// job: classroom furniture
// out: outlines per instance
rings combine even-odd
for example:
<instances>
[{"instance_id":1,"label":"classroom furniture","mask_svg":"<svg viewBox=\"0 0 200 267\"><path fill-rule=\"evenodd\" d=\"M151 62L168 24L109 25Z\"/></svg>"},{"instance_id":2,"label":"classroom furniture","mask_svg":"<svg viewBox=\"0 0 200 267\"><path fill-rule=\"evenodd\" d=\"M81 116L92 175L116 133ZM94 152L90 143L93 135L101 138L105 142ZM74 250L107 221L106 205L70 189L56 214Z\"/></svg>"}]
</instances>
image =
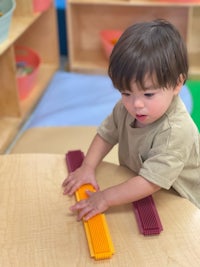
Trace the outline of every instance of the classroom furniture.
<instances>
[{"instance_id":1,"label":"classroom furniture","mask_svg":"<svg viewBox=\"0 0 200 267\"><path fill-rule=\"evenodd\" d=\"M198 1L160 0L68 0L67 15L68 49L69 65L70 71L105 73L107 70L108 61L103 51L100 39L100 31L105 29L112 30L123 30L133 23L141 21L146 21L158 18L163 18L172 22L179 30L186 42L188 48L190 67L190 78L195 78L200 77L200 40L199 36L200 24L200 4Z\"/></svg>"},{"instance_id":2,"label":"classroom furniture","mask_svg":"<svg viewBox=\"0 0 200 267\"><path fill-rule=\"evenodd\" d=\"M22 124L28 117L31 112L43 93L49 81L57 68L59 64L59 59L57 31L57 25L56 14L53 2L47 10L36 14L33 10L32 0L16 0L16 8L13 16L8 38L4 42L0 44L0 79L1 83L0 94L0 153L3 153L19 130ZM14 51L14 47L19 45L27 46L31 48L39 54L41 58L41 63L39 69L39 73L37 83L29 97L22 101L19 98L16 74L16 65Z\"/></svg>"},{"instance_id":3,"label":"classroom furniture","mask_svg":"<svg viewBox=\"0 0 200 267\"><path fill-rule=\"evenodd\" d=\"M9 155L1 155L0 178L1 182L0 193L0 232L0 266L10 267L15 266L23 267L27 266L48 267L54 266L61 267L92 266L97 265L106 267L129 266L159 266L191 266L196 267L200 265L199 245L200 241L200 210L187 200L179 196L173 191L161 190L153 195L154 200L164 229L159 235L147 236L140 234L131 204L110 208L105 214L115 249L115 253L110 260L96 261L90 257L85 234L82 222L76 222L76 215L70 212L69 207L75 203L75 199L62 194L61 184L67 173L65 162L65 155L51 154L11 154ZM101 189L124 181L134 174L127 169L104 161L97 170L97 177Z\"/></svg>"},{"instance_id":4,"label":"classroom furniture","mask_svg":"<svg viewBox=\"0 0 200 267\"><path fill-rule=\"evenodd\" d=\"M57 18L58 27L59 43L59 51L61 56L67 56L68 52L67 43L67 35L66 18L66 14L65 16L67 5L67 0L54 0L55 8L56 6Z\"/></svg>"},{"instance_id":5,"label":"classroom furniture","mask_svg":"<svg viewBox=\"0 0 200 267\"><path fill-rule=\"evenodd\" d=\"M29 119L24 126L23 130L28 128L35 127L58 126L65 126L80 125L78 126L91 125L98 126L103 121L107 115L111 113L114 105L121 97L119 90L114 89L111 81L107 75L96 75L75 73L58 70L54 75L44 95Z\"/></svg>"}]
</instances>

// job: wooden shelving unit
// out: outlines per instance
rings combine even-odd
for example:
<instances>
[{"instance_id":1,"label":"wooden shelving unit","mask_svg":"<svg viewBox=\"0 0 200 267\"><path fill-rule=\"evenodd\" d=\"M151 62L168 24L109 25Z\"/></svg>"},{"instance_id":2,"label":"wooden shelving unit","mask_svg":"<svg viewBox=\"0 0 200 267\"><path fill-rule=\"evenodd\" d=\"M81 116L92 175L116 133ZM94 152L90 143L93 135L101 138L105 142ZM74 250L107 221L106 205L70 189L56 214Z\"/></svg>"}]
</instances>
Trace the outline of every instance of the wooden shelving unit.
<instances>
[{"instance_id":1,"label":"wooden shelving unit","mask_svg":"<svg viewBox=\"0 0 200 267\"><path fill-rule=\"evenodd\" d=\"M116 29L123 30L129 26L129 25L139 21L145 21L160 18L166 19L174 23L181 33L187 44L190 64L190 77L199 78L200 76L200 38L199 34L200 30L200 3L181 3L164 2L164 0L142 0L123 0L68 0L67 13L68 50L69 64L70 71L101 73L106 73L108 62L105 56L101 45L99 32L104 29Z\"/></svg>"},{"instance_id":2,"label":"wooden shelving unit","mask_svg":"<svg viewBox=\"0 0 200 267\"><path fill-rule=\"evenodd\" d=\"M11 142L13 138L19 130L22 124L26 119L43 93L49 81L59 65L59 55L57 29L57 25L56 14L53 2L49 9L43 12L37 14L33 12L32 0L16 0L16 8L13 16L8 38L4 42L0 44L0 79L1 83L0 92L0 152L3 153ZM38 53L41 58L41 64L39 68L39 73L36 85L29 96L25 100L21 101L18 95L18 90L16 76L16 65L14 51L14 45L22 45L30 47Z\"/></svg>"}]
</instances>

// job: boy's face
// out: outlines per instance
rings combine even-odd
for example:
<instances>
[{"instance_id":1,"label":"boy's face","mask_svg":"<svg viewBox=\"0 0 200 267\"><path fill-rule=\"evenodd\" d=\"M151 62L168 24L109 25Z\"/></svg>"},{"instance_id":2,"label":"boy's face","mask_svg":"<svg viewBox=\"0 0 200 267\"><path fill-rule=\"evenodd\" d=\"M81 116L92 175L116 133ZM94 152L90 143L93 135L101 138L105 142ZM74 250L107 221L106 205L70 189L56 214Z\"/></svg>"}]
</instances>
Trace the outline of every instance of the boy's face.
<instances>
[{"instance_id":1,"label":"boy's face","mask_svg":"<svg viewBox=\"0 0 200 267\"><path fill-rule=\"evenodd\" d=\"M146 78L144 84L145 90L140 89L135 81L131 82L131 91L126 90L121 92L122 96L122 102L125 107L129 113L135 120L135 127L141 128L158 120L166 112L170 105L175 95L177 95L181 89L183 83L181 82L174 88L170 87L165 89L161 88L154 88L153 82L151 78Z\"/></svg>"}]
</instances>

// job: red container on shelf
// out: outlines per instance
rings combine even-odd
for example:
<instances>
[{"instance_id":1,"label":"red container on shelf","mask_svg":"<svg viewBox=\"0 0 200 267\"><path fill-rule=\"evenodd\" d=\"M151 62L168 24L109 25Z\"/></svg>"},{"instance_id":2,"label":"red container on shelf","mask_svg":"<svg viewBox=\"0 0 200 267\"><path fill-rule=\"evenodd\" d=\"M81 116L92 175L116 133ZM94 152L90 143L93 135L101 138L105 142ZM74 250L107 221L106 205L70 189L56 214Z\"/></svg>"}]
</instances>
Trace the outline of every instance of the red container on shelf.
<instances>
[{"instance_id":1,"label":"red container on shelf","mask_svg":"<svg viewBox=\"0 0 200 267\"><path fill-rule=\"evenodd\" d=\"M40 12L44 11L48 9L52 3L52 0L33 0L33 8L34 12Z\"/></svg>"},{"instance_id":2,"label":"red container on shelf","mask_svg":"<svg viewBox=\"0 0 200 267\"><path fill-rule=\"evenodd\" d=\"M100 36L102 44L105 54L107 58L108 60L109 58L111 53L114 46L118 40L122 33L122 31L120 30L103 30L100 32Z\"/></svg>"},{"instance_id":3,"label":"red container on shelf","mask_svg":"<svg viewBox=\"0 0 200 267\"><path fill-rule=\"evenodd\" d=\"M17 70L17 79L19 96L21 100L24 100L30 93L36 84L37 81L38 71L41 60L38 54L30 48L22 46L16 46L15 49L15 55Z\"/></svg>"}]
</instances>

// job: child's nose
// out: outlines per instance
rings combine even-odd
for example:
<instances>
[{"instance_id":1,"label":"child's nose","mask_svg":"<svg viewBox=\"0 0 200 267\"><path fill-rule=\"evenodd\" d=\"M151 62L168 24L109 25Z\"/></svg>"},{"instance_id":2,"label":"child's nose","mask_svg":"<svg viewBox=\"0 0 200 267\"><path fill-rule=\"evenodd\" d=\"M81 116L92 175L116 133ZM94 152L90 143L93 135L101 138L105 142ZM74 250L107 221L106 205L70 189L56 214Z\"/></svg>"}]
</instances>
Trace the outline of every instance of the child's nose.
<instances>
[{"instance_id":1,"label":"child's nose","mask_svg":"<svg viewBox=\"0 0 200 267\"><path fill-rule=\"evenodd\" d=\"M142 100L138 98L136 98L135 100L134 98L133 104L135 108L143 108L144 106L144 104Z\"/></svg>"}]
</instances>

